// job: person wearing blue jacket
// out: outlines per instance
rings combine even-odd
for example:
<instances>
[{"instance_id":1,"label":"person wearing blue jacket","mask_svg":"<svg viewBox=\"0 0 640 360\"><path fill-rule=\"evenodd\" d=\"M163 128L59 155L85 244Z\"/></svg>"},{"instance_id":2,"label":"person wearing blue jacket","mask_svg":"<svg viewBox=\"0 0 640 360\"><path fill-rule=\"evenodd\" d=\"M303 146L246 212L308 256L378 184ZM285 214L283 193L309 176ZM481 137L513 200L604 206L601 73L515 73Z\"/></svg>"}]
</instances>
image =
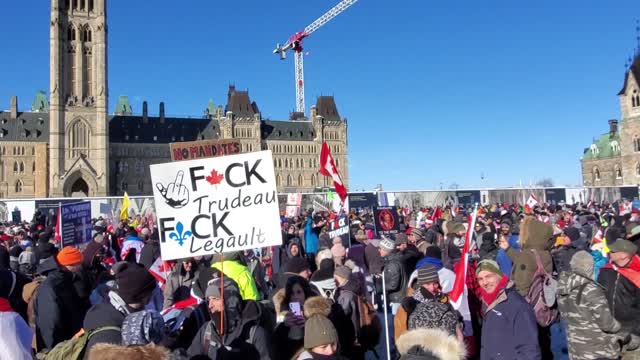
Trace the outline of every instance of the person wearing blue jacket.
<instances>
[{"instance_id":1,"label":"person wearing blue jacket","mask_svg":"<svg viewBox=\"0 0 640 360\"><path fill-rule=\"evenodd\" d=\"M515 289L512 282L501 272L497 263L491 260L482 260L478 265L476 272L477 279L481 294L483 319L481 342L481 353L480 358L484 360L499 359L538 360L542 357L538 341L538 328L535 315L531 307L526 301Z\"/></svg>"},{"instance_id":2,"label":"person wearing blue jacket","mask_svg":"<svg viewBox=\"0 0 640 360\"><path fill-rule=\"evenodd\" d=\"M509 247L519 251L521 250L519 243L519 236L512 233L511 224L505 221L501 224L500 229L499 237L503 236L507 238L509 245ZM496 262L498 263L500 271L508 277L512 276L511 275L512 265L512 261L507 255L505 249L499 249L496 258Z\"/></svg>"}]
</instances>

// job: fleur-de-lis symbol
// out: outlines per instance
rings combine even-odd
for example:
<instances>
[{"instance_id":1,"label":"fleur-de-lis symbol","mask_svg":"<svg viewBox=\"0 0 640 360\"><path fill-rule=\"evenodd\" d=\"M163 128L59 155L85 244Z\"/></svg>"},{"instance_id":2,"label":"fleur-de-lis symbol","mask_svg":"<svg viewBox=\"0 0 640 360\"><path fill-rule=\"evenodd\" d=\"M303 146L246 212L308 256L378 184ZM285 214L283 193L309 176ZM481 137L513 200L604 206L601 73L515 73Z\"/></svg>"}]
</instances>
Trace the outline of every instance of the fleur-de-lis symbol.
<instances>
[{"instance_id":1,"label":"fleur-de-lis symbol","mask_svg":"<svg viewBox=\"0 0 640 360\"><path fill-rule=\"evenodd\" d=\"M178 222L176 226L176 232L173 232L169 234L169 238L170 238L178 242L181 247L183 245L185 240L186 240L193 235L191 231L185 231L183 234L184 227L182 223Z\"/></svg>"}]
</instances>

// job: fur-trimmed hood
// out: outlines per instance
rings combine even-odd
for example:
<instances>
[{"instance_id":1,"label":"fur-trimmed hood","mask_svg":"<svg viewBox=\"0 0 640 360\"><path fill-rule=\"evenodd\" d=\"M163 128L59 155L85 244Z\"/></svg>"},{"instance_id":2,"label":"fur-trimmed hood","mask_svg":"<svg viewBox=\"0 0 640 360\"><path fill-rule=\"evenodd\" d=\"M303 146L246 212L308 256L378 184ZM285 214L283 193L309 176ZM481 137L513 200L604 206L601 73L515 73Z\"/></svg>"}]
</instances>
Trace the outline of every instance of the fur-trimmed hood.
<instances>
[{"instance_id":1,"label":"fur-trimmed hood","mask_svg":"<svg viewBox=\"0 0 640 360\"><path fill-rule=\"evenodd\" d=\"M398 350L401 354L401 359L409 360L426 359L453 360L465 360L466 352L464 344L456 338L439 329L417 329L407 332L399 337L396 343Z\"/></svg>"},{"instance_id":2,"label":"fur-trimmed hood","mask_svg":"<svg viewBox=\"0 0 640 360\"><path fill-rule=\"evenodd\" d=\"M304 312L304 317L308 319L312 316L318 314L329 317L331 311L331 307L333 303L331 299L326 299L320 296L315 296L307 299L304 304L303 308Z\"/></svg>"},{"instance_id":3,"label":"fur-trimmed hood","mask_svg":"<svg viewBox=\"0 0 640 360\"><path fill-rule=\"evenodd\" d=\"M125 359L148 360L170 360L170 353L168 349L154 344L150 344L143 346L135 346L129 347L104 343L100 343L91 348L88 359L91 360L108 360Z\"/></svg>"}]
</instances>

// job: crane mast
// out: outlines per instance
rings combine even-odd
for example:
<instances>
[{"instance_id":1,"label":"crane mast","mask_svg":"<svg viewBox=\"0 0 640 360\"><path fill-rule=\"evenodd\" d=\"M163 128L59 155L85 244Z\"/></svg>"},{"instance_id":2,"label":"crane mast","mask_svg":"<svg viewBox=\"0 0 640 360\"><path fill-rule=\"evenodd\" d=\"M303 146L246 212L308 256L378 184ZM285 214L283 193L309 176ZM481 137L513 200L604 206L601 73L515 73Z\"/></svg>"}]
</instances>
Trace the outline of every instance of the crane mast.
<instances>
[{"instance_id":1,"label":"crane mast","mask_svg":"<svg viewBox=\"0 0 640 360\"><path fill-rule=\"evenodd\" d=\"M302 30L292 35L284 45L278 43L273 53L279 54L281 60L285 60L287 51L292 50L294 53L295 79L296 95L296 112L305 113L304 78L303 49L302 45L303 39L307 37L358 1L359 0L343 0L333 7L317 19Z\"/></svg>"}]
</instances>

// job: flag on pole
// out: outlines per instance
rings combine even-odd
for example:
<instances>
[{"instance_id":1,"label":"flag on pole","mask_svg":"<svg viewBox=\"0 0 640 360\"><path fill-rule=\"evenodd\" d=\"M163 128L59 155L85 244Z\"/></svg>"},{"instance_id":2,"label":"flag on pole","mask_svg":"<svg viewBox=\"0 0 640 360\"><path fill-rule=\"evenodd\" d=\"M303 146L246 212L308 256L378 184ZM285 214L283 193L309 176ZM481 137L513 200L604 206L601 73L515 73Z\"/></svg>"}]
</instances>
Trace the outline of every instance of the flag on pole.
<instances>
[{"instance_id":1,"label":"flag on pole","mask_svg":"<svg viewBox=\"0 0 640 360\"><path fill-rule=\"evenodd\" d=\"M120 220L127 220L128 218L128 211L130 203L129 198L127 192L125 192L123 197L123 201L120 213Z\"/></svg>"},{"instance_id":2,"label":"flag on pole","mask_svg":"<svg viewBox=\"0 0 640 360\"><path fill-rule=\"evenodd\" d=\"M525 213L532 213L535 206L539 204L538 200L536 198L533 193L530 193L529 197L525 205Z\"/></svg>"},{"instance_id":3,"label":"flag on pole","mask_svg":"<svg viewBox=\"0 0 640 360\"><path fill-rule=\"evenodd\" d=\"M472 214L469 218L467 230L461 258L462 266L457 266L455 279L452 291L449 294L450 302L457 311L462 305L463 296L466 285L466 278L469 259L469 254L471 238L473 233L477 216L477 205L476 205Z\"/></svg>"},{"instance_id":4,"label":"flag on pole","mask_svg":"<svg viewBox=\"0 0 640 360\"><path fill-rule=\"evenodd\" d=\"M153 213L150 209L149 212L147 214L147 225L151 233L153 232L154 224L154 220Z\"/></svg>"},{"instance_id":5,"label":"flag on pole","mask_svg":"<svg viewBox=\"0 0 640 360\"><path fill-rule=\"evenodd\" d=\"M438 219L442 217L442 212L440 207L438 205L434 211L430 219L433 223L434 222Z\"/></svg>"},{"instance_id":6,"label":"flag on pole","mask_svg":"<svg viewBox=\"0 0 640 360\"><path fill-rule=\"evenodd\" d=\"M170 268L166 268L164 263L161 258L162 257L158 257L148 270L153 277L160 283L161 283L163 286L166 281L167 275L167 270Z\"/></svg>"},{"instance_id":7,"label":"flag on pole","mask_svg":"<svg viewBox=\"0 0 640 360\"><path fill-rule=\"evenodd\" d=\"M343 203L347 197L347 191L341 179L334 161L333 157L329 148L327 144L323 142L321 150L320 159L320 167L319 172L320 174L328 177L332 177L334 184L335 189Z\"/></svg>"},{"instance_id":8,"label":"flag on pole","mask_svg":"<svg viewBox=\"0 0 640 360\"><path fill-rule=\"evenodd\" d=\"M58 208L56 221L54 237L56 241L57 242L61 242L61 219L62 221L61 212L61 205L59 205Z\"/></svg>"}]
</instances>

